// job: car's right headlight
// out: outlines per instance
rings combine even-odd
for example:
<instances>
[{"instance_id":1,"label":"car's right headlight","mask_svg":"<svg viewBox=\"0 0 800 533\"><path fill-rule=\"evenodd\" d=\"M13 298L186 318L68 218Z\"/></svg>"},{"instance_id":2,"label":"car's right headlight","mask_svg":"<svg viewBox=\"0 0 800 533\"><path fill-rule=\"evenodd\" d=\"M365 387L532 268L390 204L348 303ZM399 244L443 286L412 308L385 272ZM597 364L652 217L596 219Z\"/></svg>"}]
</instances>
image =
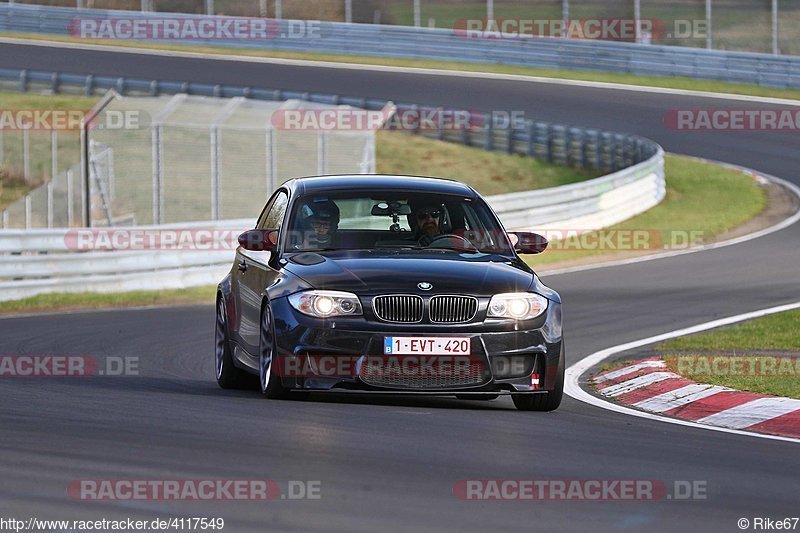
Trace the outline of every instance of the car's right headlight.
<instances>
[{"instance_id":1,"label":"car's right headlight","mask_svg":"<svg viewBox=\"0 0 800 533\"><path fill-rule=\"evenodd\" d=\"M487 317L494 318L507 318L519 320L524 320L536 318L544 312L547 308L548 303L547 299L538 294L532 293L503 293L492 296L488 308Z\"/></svg>"},{"instance_id":2,"label":"car's right headlight","mask_svg":"<svg viewBox=\"0 0 800 533\"><path fill-rule=\"evenodd\" d=\"M290 295L288 299L292 307L304 314L319 318L327 318L339 316L355 316L362 315L362 308L358 297L354 294L346 292L321 290L311 290Z\"/></svg>"}]
</instances>

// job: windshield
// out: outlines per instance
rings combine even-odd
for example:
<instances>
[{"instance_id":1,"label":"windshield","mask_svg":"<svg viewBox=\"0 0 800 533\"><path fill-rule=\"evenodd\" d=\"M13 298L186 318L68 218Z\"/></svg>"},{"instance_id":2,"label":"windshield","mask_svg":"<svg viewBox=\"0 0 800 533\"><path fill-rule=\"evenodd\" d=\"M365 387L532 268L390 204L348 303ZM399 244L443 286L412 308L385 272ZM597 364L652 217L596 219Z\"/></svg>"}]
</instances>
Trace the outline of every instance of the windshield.
<instances>
[{"instance_id":1,"label":"windshield","mask_svg":"<svg viewBox=\"0 0 800 533\"><path fill-rule=\"evenodd\" d=\"M366 191L362 193L336 194L315 194L302 197L295 202L290 218L290 227L286 242L287 251L305 251L395 248L410 249L443 249L464 252L513 254L513 249L507 236L485 203L481 200L450 195L378 194Z\"/></svg>"}]
</instances>

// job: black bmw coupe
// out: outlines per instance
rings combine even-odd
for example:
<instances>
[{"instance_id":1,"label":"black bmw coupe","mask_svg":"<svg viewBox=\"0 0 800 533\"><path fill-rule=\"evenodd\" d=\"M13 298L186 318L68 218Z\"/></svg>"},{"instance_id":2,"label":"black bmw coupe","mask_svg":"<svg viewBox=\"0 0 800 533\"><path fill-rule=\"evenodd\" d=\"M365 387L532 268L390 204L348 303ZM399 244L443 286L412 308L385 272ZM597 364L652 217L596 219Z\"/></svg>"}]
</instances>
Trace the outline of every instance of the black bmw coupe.
<instances>
[{"instance_id":1,"label":"black bmw coupe","mask_svg":"<svg viewBox=\"0 0 800 533\"><path fill-rule=\"evenodd\" d=\"M221 388L250 388L257 377L263 395L271 399L312 392L349 392L387 394L454 395L459 398L489 400L510 394L517 409L547 411L557 409L562 399L565 363L560 296L544 284L518 255L540 253L548 246L544 238L534 233L505 231L497 216L474 189L457 181L407 176L349 175L300 178L286 182L269 199L254 228L241 234L233 268L218 286L215 341L216 377Z\"/></svg>"}]
</instances>

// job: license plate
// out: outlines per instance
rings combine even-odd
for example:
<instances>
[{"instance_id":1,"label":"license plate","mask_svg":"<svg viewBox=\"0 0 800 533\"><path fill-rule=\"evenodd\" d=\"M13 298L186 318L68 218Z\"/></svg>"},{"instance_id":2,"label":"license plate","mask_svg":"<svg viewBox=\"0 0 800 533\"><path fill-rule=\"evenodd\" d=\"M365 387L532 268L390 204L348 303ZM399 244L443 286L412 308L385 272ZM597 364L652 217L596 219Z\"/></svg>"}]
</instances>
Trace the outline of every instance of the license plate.
<instances>
[{"instance_id":1,"label":"license plate","mask_svg":"<svg viewBox=\"0 0 800 533\"><path fill-rule=\"evenodd\" d=\"M471 352L471 338L465 337L385 337L384 350L384 355L441 355L464 354L469 355Z\"/></svg>"}]
</instances>

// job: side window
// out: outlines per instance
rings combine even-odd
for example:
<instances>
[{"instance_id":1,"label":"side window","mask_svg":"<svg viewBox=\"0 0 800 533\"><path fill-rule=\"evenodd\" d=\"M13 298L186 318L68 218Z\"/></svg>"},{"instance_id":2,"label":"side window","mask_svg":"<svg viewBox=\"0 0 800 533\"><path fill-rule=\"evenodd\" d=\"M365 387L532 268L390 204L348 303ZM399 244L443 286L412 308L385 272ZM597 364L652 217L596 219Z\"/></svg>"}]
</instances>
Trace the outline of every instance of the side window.
<instances>
[{"instance_id":1,"label":"side window","mask_svg":"<svg viewBox=\"0 0 800 533\"><path fill-rule=\"evenodd\" d=\"M258 228L263 229L267 228L274 229L280 229L283 223L284 217L288 203L288 196L285 192L281 191L275 198L271 206L263 218L259 223Z\"/></svg>"}]
</instances>

